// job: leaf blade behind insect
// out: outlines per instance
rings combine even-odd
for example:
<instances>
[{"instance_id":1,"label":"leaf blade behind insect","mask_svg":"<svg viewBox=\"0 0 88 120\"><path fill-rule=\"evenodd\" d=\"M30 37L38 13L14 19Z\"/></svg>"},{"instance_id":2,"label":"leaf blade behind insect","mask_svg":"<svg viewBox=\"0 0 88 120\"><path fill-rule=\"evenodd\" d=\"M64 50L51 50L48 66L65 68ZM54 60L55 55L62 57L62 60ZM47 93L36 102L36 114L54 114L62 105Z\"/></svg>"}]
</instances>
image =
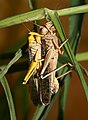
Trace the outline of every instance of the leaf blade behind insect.
<instances>
[{"instance_id":1,"label":"leaf blade behind insect","mask_svg":"<svg viewBox=\"0 0 88 120\"><path fill-rule=\"evenodd\" d=\"M16 115L13 101L11 91L8 83L6 78L5 77L5 76L1 78L0 81L4 89L4 90L8 104L9 109L10 113L10 116L11 120L16 120Z\"/></svg>"},{"instance_id":2,"label":"leaf blade behind insect","mask_svg":"<svg viewBox=\"0 0 88 120\"><path fill-rule=\"evenodd\" d=\"M22 55L21 49L19 49L16 53L13 59L9 62L7 66L6 65L0 73L0 79L6 74L11 66L19 59Z\"/></svg>"}]
</instances>

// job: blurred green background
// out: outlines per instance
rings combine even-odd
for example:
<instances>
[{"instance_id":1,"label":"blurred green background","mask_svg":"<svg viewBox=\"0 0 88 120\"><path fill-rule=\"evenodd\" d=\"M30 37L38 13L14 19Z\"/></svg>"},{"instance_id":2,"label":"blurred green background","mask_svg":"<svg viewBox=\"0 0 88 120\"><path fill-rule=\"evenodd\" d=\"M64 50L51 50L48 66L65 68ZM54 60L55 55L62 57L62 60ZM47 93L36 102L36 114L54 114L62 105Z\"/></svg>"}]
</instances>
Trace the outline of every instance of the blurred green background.
<instances>
[{"instance_id":1,"label":"blurred green background","mask_svg":"<svg viewBox=\"0 0 88 120\"><path fill-rule=\"evenodd\" d=\"M26 74L26 71L22 71L24 72L18 72L7 74L6 77L8 80L12 93L16 110L17 120L31 120L34 112L36 108L33 104L30 99L30 96L28 92L28 88L27 87L22 85L22 83L23 79ZM74 72L72 76L73 76L71 81L68 95L66 108L65 117L64 119L67 120L87 120L88 118L88 113L87 115L88 109L88 105L82 86L78 77L76 73ZM0 54L3 53L7 52L10 47L17 42L21 41L22 39L27 38L27 34L28 32L21 23L20 25L17 25L1 29L0 30ZM0 19L3 19L12 16L29 11L28 1L26 0L0 0ZM37 6L38 8L42 8L46 7L50 9L60 9L70 7L69 0L37 0ZM2 87L0 84L0 120L10 120L9 113L9 111L7 101ZM88 51L88 30L87 32L88 23L87 25L88 19L88 14L85 14L83 24L83 30L81 38L81 43L80 41L78 52L84 52ZM47 120L57 120L58 108L58 98L54 105L47 118ZM61 20L65 31L67 36L68 36L68 28L69 16L64 16L66 17L60 17ZM88 69L88 62L84 62L86 61L80 63L84 66L84 67ZM28 28L31 29L30 24L26 23L25 23ZM1 65L3 61L0 61L0 63ZM86 3L88 3L87 0L86 1Z\"/></svg>"}]
</instances>

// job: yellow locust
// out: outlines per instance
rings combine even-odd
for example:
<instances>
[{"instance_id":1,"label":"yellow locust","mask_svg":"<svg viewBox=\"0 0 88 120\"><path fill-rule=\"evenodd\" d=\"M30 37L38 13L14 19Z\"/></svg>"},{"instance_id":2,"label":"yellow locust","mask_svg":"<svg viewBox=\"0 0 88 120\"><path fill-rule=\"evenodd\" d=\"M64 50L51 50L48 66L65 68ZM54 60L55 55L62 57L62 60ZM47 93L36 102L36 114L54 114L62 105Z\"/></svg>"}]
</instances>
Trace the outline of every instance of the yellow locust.
<instances>
[{"instance_id":1,"label":"yellow locust","mask_svg":"<svg viewBox=\"0 0 88 120\"><path fill-rule=\"evenodd\" d=\"M27 74L24 79L23 84L26 84L29 80L29 90L31 97L32 100L35 105L37 105L39 102L43 104L44 105L46 105L50 103L51 96L50 91L50 85L48 77L45 79L41 79L40 76L40 72L42 68L42 64L44 64L41 62L45 60L41 58L44 58L45 56L45 47L42 43L44 42L42 40L41 42L43 35L39 34L35 32L29 32L28 37L28 49L30 64ZM47 74L47 69L45 73Z\"/></svg>"},{"instance_id":2,"label":"yellow locust","mask_svg":"<svg viewBox=\"0 0 88 120\"><path fill-rule=\"evenodd\" d=\"M24 79L23 84L26 84L37 68L39 70L41 67L41 61L45 60L43 59L41 59L41 37L44 35L41 35L35 32L29 32L28 37L28 44L29 42L28 47L29 57L31 62L30 63L30 64L27 74Z\"/></svg>"}]
</instances>

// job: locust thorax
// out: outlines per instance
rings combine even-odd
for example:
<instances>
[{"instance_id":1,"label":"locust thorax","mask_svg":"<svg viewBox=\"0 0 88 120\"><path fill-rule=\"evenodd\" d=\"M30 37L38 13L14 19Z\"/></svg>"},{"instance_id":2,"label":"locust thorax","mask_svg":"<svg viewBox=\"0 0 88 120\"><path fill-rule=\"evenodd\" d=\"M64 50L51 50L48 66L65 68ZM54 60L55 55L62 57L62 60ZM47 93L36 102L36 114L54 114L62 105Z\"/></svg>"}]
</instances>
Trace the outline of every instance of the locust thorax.
<instances>
[{"instance_id":1,"label":"locust thorax","mask_svg":"<svg viewBox=\"0 0 88 120\"><path fill-rule=\"evenodd\" d=\"M37 42L39 44L41 44L41 37L44 35L41 35L35 32L29 32L28 37L29 46L36 46Z\"/></svg>"},{"instance_id":2,"label":"locust thorax","mask_svg":"<svg viewBox=\"0 0 88 120\"><path fill-rule=\"evenodd\" d=\"M28 44L31 54L32 57L35 55L37 50L38 50L38 56L40 60L41 58L41 37L44 35L41 35L35 32L29 32L28 36L28 40L29 46Z\"/></svg>"}]
</instances>

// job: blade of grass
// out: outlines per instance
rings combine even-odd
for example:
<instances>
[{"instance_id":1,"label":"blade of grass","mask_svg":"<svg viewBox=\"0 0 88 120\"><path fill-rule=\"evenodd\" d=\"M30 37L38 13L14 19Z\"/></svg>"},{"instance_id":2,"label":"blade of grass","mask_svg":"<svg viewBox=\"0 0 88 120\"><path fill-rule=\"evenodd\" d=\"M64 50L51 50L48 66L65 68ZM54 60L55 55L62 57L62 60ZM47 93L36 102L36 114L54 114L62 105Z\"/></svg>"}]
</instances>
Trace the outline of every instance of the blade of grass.
<instances>
[{"instance_id":1,"label":"blade of grass","mask_svg":"<svg viewBox=\"0 0 88 120\"><path fill-rule=\"evenodd\" d=\"M32 11L36 9L37 9L37 4L36 0L29 0L29 6ZM36 31L37 33L38 29L38 25L37 27L38 21L36 20L33 21L34 26L33 31Z\"/></svg>"},{"instance_id":2,"label":"blade of grass","mask_svg":"<svg viewBox=\"0 0 88 120\"><path fill-rule=\"evenodd\" d=\"M9 68L19 59L22 55L21 49L19 49L16 53L14 58L9 62L7 66L6 65L0 73L0 79L7 73Z\"/></svg>"},{"instance_id":3,"label":"blade of grass","mask_svg":"<svg viewBox=\"0 0 88 120\"><path fill-rule=\"evenodd\" d=\"M6 96L7 101L8 103L10 114L10 116L11 120L16 120L16 115L13 101L10 89L7 81L5 77L2 77L0 80L1 83L4 89Z\"/></svg>"},{"instance_id":4,"label":"blade of grass","mask_svg":"<svg viewBox=\"0 0 88 120\"><path fill-rule=\"evenodd\" d=\"M84 14L79 14L77 15L73 15L69 17L69 37L70 41L69 41L71 46L74 53L75 55L77 50L77 49L80 39L82 27L83 20ZM80 0L74 1L76 0L70 0L71 4L71 6L77 6L83 4L84 4L85 1L84 0Z\"/></svg>"},{"instance_id":5,"label":"blade of grass","mask_svg":"<svg viewBox=\"0 0 88 120\"><path fill-rule=\"evenodd\" d=\"M86 68L84 68L80 63L80 66L86 76L88 77L88 70L87 72Z\"/></svg>"},{"instance_id":6,"label":"blade of grass","mask_svg":"<svg viewBox=\"0 0 88 120\"><path fill-rule=\"evenodd\" d=\"M34 120L39 120L39 119L45 108L45 106L43 105L38 105L35 113L34 114L33 118L31 119Z\"/></svg>"},{"instance_id":7,"label":"blade of grass","mask_svg":"<svg viewBox=\"0 0 88 120\"><path fill-rule=\"evenodd\" d=\"M46 18L45 17L45 12L43 8L42 9L38 9L30 12L28 12L21 14L11 17L7 18L3 20L0 20L0 28L8 27L9 26L18 24L30 21L39 20Z\"/></svg>"},{"instance_id":8,"label":"blade of grass","mask_svg":"<svg viewBox=\"0 0 88 120\"><path fill-rule=\"evenodd\" d=\"M79 53L76 55L76 59L79 61L84 61L88 60L88 52L82 52L84 53Z\"/></svg>"},{"instance_id":9,"label":"blade of grass","mask_svg":"<svg viewBox=\"0 0 88 120\"><path fill-rule=\"evenodd\" d=\"M83 18L83 14L77 14L79 15L74 15L70 16L69 21L69 41L71 42L69 42L73 51L74 54L76 54L77 49L79 42L81 33L82 25ZM63 111L65 111L66 104L68 92L69 87L70 83L70 79L64 82L65 85L64 90L64 92L62 98L63 98L62 101L63 105L62 103ZM70 0L71 4L71 8L73 6L77 6L83 4L84 4L84 0L80 0L74 1L76 0Z\"/></svg>"},{"instance_id":10,"label":"blade of grass","mask_svg":"<svg viewBox=\"0 0 88 120\"><path fill-rule=\"evenodd\" d=\"M28 0L29 4L29 7L32 11L33 10L37 9L36 0Z\"/></svg>"},{"instance_id":11,"label":"blade of grass","mask_svg":"<svg viewBox=\"0 0 88 120\"><path fill-rule=\"evenodd\" d=\"M43 9L39 9L29 12L28 12L14 16L1 20L0 21L0 28L8 27L9 26L18 24L30 21L39 20L44 19L46 15L46 8L41 8ZM88 12L88 5L81 5L83 6L79 6L65 9L59 10L57 10L57 14L60 16L71 15L80 13L84 13Z\"/></svg>"},{"instance_id":12,"label":"blade of grass","mask_svg":"<svg viewBox=\"0 0 88 120\"><path fill-rule=\"evenodd\" d=\"M83 14L78 14L80 15L76 15L70 16L69 21L69 42L74 53L76 55L77 50L80 40L81 33L82 27L83 18Z\"/></svg>"},{"instance_id":13,"label":"blade of grass","mask_svg":"<svg viewBox=\"0 0 88 120\"><path fill-rule=\"evenodd\" d=\"M62 78L62 82L64 79L64 88L61 93L61 95L59 101L59 106L58 104L59 109L58 118L59 120L63 120L64 118L65 108L66 104L65 106L66 100L65 102L63 101L67 99L67 93L68 87L70 83L71 82L67 82L70 81L71 77L71 73L69 74L64 78L66 79ZM65 85L65 81L67 85L66 87ZM62 72L64 73L63 70ZM65 69L66 69L66 68L65 67Z\"/></svg>"},{"instance_id":14,"label":"blade of grass","mask_svg":"<svg viewBox=\"0 0 88 120\"><path fill-rule=\"evenodd\" d=\"M80 5L75 7L72 7L60 10L57 10L58 15L61 16L72 15L81 13L85 13L88 12L88 4L84 5Z\"/></svg>"}]
</instances>

